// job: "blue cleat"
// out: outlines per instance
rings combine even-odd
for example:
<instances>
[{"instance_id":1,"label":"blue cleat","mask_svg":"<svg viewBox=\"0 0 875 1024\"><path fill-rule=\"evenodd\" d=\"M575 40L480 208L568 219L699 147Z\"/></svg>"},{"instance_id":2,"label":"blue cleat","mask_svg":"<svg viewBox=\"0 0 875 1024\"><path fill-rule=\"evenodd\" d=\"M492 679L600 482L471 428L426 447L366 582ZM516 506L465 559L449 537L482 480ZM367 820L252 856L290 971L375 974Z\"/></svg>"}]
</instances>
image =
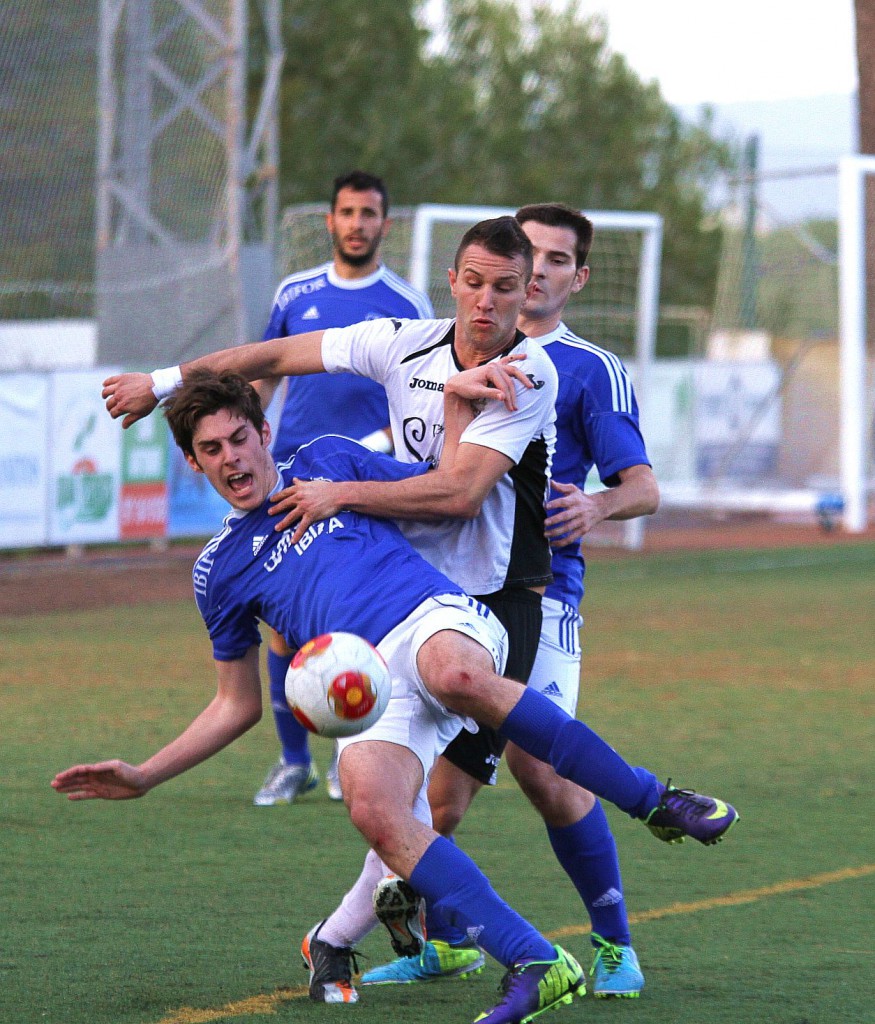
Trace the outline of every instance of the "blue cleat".
<instances>
[{"instance_id":1,"label":"blue cleat","mask_svg":"<svg viewBox=\"0 0 875 1024\"><path fill-rule=\"evenodd\" d=\"M371 969L362 975L360 982L362 986L375 985L407 984L464 977L468 975L482 973L486 958L477 946L454 947L440 940L426 941L424 951L418 956L403 957Z\"/></svg>"},{"instance_id":2,"label":"blue cleat","mask_svg":"<svg viewBox=\"0 0 875 1024\"><path fill-rule=\"evenodd\" d=\"M591 937L596 947L594 959L589 973L594 978L593 991L596 998L637 998L644 986L645 981L637 956L631 946L618 945L607 941L597 934L593 932Z\"/></svg>"},{"instance_id":3,"label":"blue cleat","mask_svg":"<svg viewBox=\"0 0 875 1024\"><path fill-rule=\"evenodd\" d=\"M680 843L688 835L707 846L721 841L724 835L739 818L738 812L730 805L719 799L702 795L693 791L672 787L670 778L665 786L661 786L661 799L659 805L651 811L644 822L656 837L667 843Z\"/></svg>"},{"instance_id":4,"label":"blue cleat","mask_svg":"<svg viewBox=\"0 0 875 1024\"><path fill-rule=\"evenodd\" d=\"M585 995L585 983L583 971L577 961L560 947L555 946L557 958L552 961L533 961L517 965L508 970L501 982L499 991L504 995L501 1002L476 1018L475 1024L526 1024L548 1010L563 1004L570 1004L575 994L581 996Z\"/></svg>"}]
</instances>

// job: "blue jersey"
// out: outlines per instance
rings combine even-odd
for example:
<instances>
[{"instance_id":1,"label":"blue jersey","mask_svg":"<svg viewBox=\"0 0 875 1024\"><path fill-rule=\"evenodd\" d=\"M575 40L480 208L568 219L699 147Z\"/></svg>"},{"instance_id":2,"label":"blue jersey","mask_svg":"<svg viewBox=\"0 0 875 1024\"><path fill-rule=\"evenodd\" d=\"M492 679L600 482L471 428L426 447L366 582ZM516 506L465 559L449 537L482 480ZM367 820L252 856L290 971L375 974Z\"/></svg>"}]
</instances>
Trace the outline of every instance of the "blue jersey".
<instances>
[{"instance_id":1,"label":"blue jersey","mask_svg":"<svg viewBox=\"0 0 875 1024\"><path fill-rule=\"evenodd\" d=\"M540 342L558 370L559 385L556 412L556 449L553 461L552 479L581 488L594 464L601 480L607 487L619 484L619 471L635 465L650 464L639 425L637 401L627 371L617 356L576 336L561 322L554 332L532 340ZM585 566L579 543L553 549L552 561L553 583L547 587L545 595L578 608L583 596Z\"/></svg>"},{"instance_id":2,"label":"blue jersey","mask_svg":"<svg viewBox=\"0 0 875 1024\"><path fill-rule=\"evenodd\" d=\"M276 518L269 516L267 503L249 513L231 512L225 519L223 528L204 548L193 569L194 594L212 641L214 657L219 661L237 660L260 641L258 620L268 623L295 650L313 637L329 631L350 631L376 644L427 597L463 592L415 552L392 521L346 511L312 526L297 544L291 544L292 530L275 532ZM406 465L343 437L325 435L302 447L288 463L280 465L276 490L290 484L293 478L340 480L397 480L427 472L428 464Z\"/></svg>"},{"instance_id":3,"label":"blue jersey","mask_svg":"<svg viewBox=\"0 0 875 1024\"><path fill-rule=\"evenodd\" d=\"M349 280L338 277L331 262L319 267L292 275L280 283L263 340L330 328L345 327L366 320L394 317L415 319L432 317L429 299L383 265L365 279ZM286 396L273 449L279 459L287 458L303 443L325 433L339 433L359 439L389 425L388 405L384 388L374 381L349 374L320 374L288 379Z\"/></svg>"}]
</instances>

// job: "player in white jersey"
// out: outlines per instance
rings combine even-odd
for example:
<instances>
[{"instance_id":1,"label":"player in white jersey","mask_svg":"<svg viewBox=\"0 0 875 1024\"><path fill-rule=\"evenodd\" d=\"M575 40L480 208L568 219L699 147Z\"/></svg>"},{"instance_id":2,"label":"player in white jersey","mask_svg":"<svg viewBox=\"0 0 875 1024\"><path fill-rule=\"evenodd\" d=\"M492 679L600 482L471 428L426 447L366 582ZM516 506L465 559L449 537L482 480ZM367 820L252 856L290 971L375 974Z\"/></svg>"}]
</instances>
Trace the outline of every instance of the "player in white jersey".
<instances>
[{"instance_id":1,"label":"player in white jersey","mask_svg":"<svg viewBox=\"0 0 875 1024\"><path fill-rule=\"evenodd\" d=\"M569 297L584 287L589 275L587 260L593 233L590 220L560 203L523 207L516 215L534 248L533 289L523 307L517 326L542 346L558 370L557 442L553 465L553 499L548 506L547 533L553 538L552 579L543 599L543 628L529 686L550 697L572 715L576 713L580 673L579 608L583 594L584 563L579 540L603 519L624 519L655 512L659 494L639 428L637 404L629 377L618 357L575 336L560 320ZM511 745L506 752L507 762L517 781L544 819L553 850L583 899L592 924L594 991L598 997L635 997L645 982L631 942L616 846L603 810L591 794L559 778L550 768ZM430 914L427 918L428 945L424 950L365 972L362 984L399 984L458 975L465 936ZM467 808L471 796L466 778L441 758L429 791L437 829L445 835L453 831ZM594 464L609 490L593 495L584 494L584 483ZM453 746L468 746L481 742L461 735ZM391 887L384 887L381 899L391 904Z\"/></svg>"},{"instance_id":2,"label":"player in white jersey","mask_svg":"<svg viewBox=\"0 0 875 1024\"><path fill-rule=\"evenodd\" d=\"M279 284L263 339L270 340L316 329L334 328L385 317L417 318L433 316L430 300L380 262L380 246L390 226L388 190L380 177L358 170L336 177L325 225L332 240L333 254L331 262L292 274ZM379 451L392 451L386 391L376 381L346 373L288 378L272 451L280 461L291 456L302 444L322 434L337 433L360 439ZM317 786L318 774L310 754L309 735L290 712L284 698L284 680L293 654L277 633L269 633L267 663L272 712L282 751L253 800L258 807L293 802L299 794ZM337 745L325 777L330 798L342 799L337 770ZM275 390L276 381L261 381L257 386L266 408Z\"/></svg>"},{"instance_id":3,"label":"player in white jersey","mask_svg":"<svg viewBox=\"0 0 875 1024\"><path fill-rule=\"evenodd\" d=\"M721 801L669 789L647 770L630 766L597 735L536 692L499 675L507 637L493 616L417 555L395 526L386 520L344 510L306 544L295 546L289 533L269 529L269 495L293 476L397 479L408 471L410 482L451 472L462 446L471 400L501 397L512 407L519 385L533 390L514 368L491 363L448 381L444 467L427 475L342 438L325 437L303 447L289 465L277 468L269 451L270 434L255 390L234 373L191 372L167 408L170 427L187 460L233 507L221 533L204 548L193 573L194 587L213 645L218 684L216 697L177 738L137 767L117 760L74 766L56 775L52 787L72 799L133 799L213 755L259 721L261 710L257 621L264 618L295 647L311 634L343 629L366 636L384 651L394 681L388 709L372 728L344 742L339 765L351 818L382 862L417 888L446 918L463 927L508 970L500 1003L479 1018L486 1024L520 1024L584 991L583 971L572 957L550 943L500 899L473 860L432 829L424 785L434 757L451 734L483 721L526 750L549 761L563 775L597 790L665 839L690 834L707 843L717 841L738 816ZM326 940L322 923L307 934L301 949L311 973L311 997L328 1002L355 1002L349 967L351 952ZM703 823L702 801L712 813Z\"/></svg>"}]
</instances>

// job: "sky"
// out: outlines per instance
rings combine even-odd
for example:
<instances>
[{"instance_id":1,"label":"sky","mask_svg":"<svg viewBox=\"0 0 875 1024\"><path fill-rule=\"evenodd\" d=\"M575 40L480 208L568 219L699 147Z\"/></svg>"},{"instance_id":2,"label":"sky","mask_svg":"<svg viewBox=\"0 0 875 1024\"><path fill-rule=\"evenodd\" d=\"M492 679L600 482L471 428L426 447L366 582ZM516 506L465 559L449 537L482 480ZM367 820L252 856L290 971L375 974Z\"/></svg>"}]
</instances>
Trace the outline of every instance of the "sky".
<instances>
[{"instance_id":1,"label":"sky","mask_svg":"<svg viewBox=\"0 0 875 1024\"><path fill-rule=\"evenodd\" d=\"M707 104L715 109L717 134L739 141L756 134L760 144L760 170L766 173L834 166L841 156L856 151L856 62L853 0L578 0L581 16L602 15L606 21L608 47L623 57L643 81L657 81L663 97L687 119L697 121L700 106ZM766 181L761 194L780 217L792 220L821 215L834 216L837 205L835 181L820 176ZM427 0L425 11L428 23L440 24L443 0ZM568 7L568 0L511 0L524 11L544 1L559 10Z\"/></svg>"},{"instance_id":2,"label":"sky","mask_svg":"<svg viewBox=\"0 0 875 1024\"><path fill-rule=\"evenodd\" d=\"M857 86L853 8L853 0L632 0L581 0L580 9L584 15L600 13L607 19L609 48L622 54L644 80L658 79L664 98L673 104L727 103L786 99L855 92Z\"/></svg>"},{"instance_id":3,"label":"sky","mask_svg":"<svg viewBox=\"0 0 875 1024\"><path fill-rule=\"evenodd\" d=\"M609 47L624 56L641 78L658 81L665 100L678 105L769 100L855 92L856 88L853 0L580 0L581 15L602 14L607 19ZM426 19L433 24L440 19L442 0L427 0ZM523 10L545 0L514 0ZM559 10L567 6L567 0L546 0Z\"/></svg>"}]
</instances>

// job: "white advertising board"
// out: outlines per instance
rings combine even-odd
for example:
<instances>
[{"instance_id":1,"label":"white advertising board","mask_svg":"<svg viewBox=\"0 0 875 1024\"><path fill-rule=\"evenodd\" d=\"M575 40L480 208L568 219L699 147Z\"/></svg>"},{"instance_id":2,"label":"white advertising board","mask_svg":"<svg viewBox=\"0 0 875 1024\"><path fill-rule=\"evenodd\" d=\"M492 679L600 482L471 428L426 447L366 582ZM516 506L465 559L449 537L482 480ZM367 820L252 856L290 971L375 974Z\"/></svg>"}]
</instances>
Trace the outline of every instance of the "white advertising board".
<instances>
[{"instance_id":1,"label":"white advertising board","mask_svg":"<svg viewBox=\"0 0 875 1024\"><path fill-rule=\"evenodd\" d=\"M47 441L48 435L48 378L43 373L0 374L0 481L0 548L38 546L47 543L48 529L46 510L48 491Z\"/></svg>"},{"instance_id":2,"label":"white advertising board","mask_svg":"<svg viewBox=\"0 0 875 1024\"><path fill-rule=\"evenodd\" d=\"M102 382L107 370L52 374L51 379L50 453L51 481L49 500L49 543L62 545L116 540L119 536L119 500L121 457L121 428L106 412L101 395Z\"/></svg>"}]
</instances>

